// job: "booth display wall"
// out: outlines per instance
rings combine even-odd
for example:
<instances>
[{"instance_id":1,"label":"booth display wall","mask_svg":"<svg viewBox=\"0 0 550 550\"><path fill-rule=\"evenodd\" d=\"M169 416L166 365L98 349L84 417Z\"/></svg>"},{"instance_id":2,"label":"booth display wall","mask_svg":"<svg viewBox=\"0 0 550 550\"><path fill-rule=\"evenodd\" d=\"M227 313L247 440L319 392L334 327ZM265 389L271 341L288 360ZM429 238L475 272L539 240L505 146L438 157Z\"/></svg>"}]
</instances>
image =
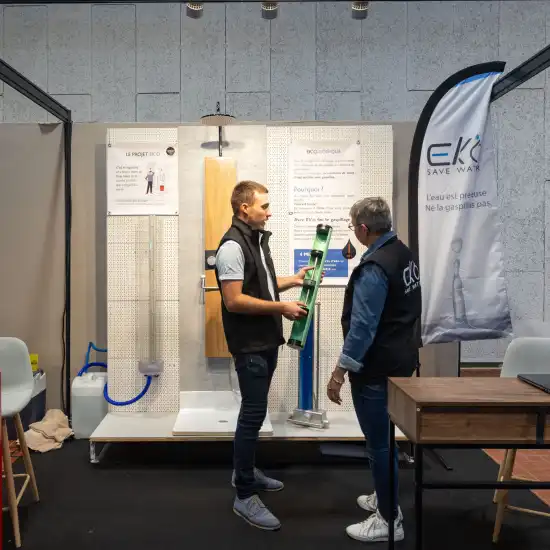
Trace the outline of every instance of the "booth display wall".
<instances>
[{"instance_id":1,"label":"booth display wall","mask_svg":"<svg viewBox=\"0 0 550 550\"><path fill-rule=\"evenodd\" d=\"M285 224L287 210L285 160L291 137L340 139L360 137L364 144L363 163L366 167L363 177L363 191L380 193L393 203L397 229L406 241L408 157L415 124L367 125L313 123L289 125L237 124L224 128L224 156L236 160L238 179L248 178L266 182L271 191L273 216L269 226L274 233L273 246L274 258L279 274L288 274L289 266ZM179 270L179 289L164 286L164 298L174 302L179 299L179 372L170 370L157 390L154 381L148 396L123 410L159 412L177 409L178 391L231 390L229 360L206 358L204 352L204 307L201 303L200 276L204 273L203 224L204 157L216 155L217 128L187 125L178 128L180 182L179 247L171 249L169 261L174 276ZM97 207L94 218L97 230L81 226L89 252L79 250L78 255L93 255L91 248L95 248L98 277L94 288L82 289L79 295L95 295L96 320L86 323L91 333L95 332L99 346L109 341L110 370L109 395L119 401L136 396L145 381L136 368L136 335L147 340L146 324L140 323L136 307L139 301L134 295L126 311L113 300L120 286L130 289L137 256L128 255L132 244L112 246L110 234L104 235L101 228L105 226L105 135L116 142L149 139L172 132L174 128L145 128L139 125L108 130L108 125L77 125L74 138L74 155L88 157L81 165L75 165L75 180L82 184L74 200L85 200L79 193L86 193L88 203ZM339 319L342 289L321 290L322 310L321 338L322 342L321 384L324 384L341 346ZM297 404L297 353L283 347L278 374L270 398L270 409L289 411ZM425 374L451 375L455 373L457 346L452 344L438 347L438 357L431 351L423 366ZM109 219L112 230L119 223L119 233L126 238L145 218L137 217L121 218L117 216ZM161 327L171 330L170 347L173 359L176 342L172 328L178 324L172 308ZM113 316L108 316L104 303L113 308ZM330 406L321 394L321 404L330 410ZM109 334L105 334L103 327L108 317ZM146 316L146 301L142 300L142 315ZM177 239L173 226L168 234ZM138 328L136 334L131 323L132 318ZM92 150L97 158L92 168ZM298 298L289 291L288 299ZM118 267L122 262L127 264L123 270ZM161 261L157 266L166 273ZM290 331L290 323L286 323L286 332ZM107 257L108 269L102 264ZM175 264L179 253L179 269ZM75 334L83 334L75 327ZM87 342L82 338L82 349ZM104 239L109 243L105 250Z\"/></svg>"},{"instance_id":2,"label":"booth display wall","mask_svg":"<svg viewBox=\"0 0 550 550\"><path fill-rule=\"evenodd\" d=\"M205 157L217 157L218 129L214 127L190 125L179 127L180 159L180 235L186 235L191 238L182 239L180 245L180 297L180 315L186 319L181 335L182 358L181 363L180 390L186 391L230 389L227 359L205 357L204 341L205 337L205 307L202 303L200 278L204 273L204 187ZM262 124L236 124L223 128L223 141L229 144L223 148L223 157L232 159L236 162L237 180L248 179L267 183L266 144L266 126Z\"/></svg>"},{"instance_id":3,"label":"booth display wall","mask_svg":"<svg viewBox=\"0 0 550 550\"><path fill-rule=\"evenodd\" d=\"M0 198L0 255L2 259L0 271L0 335L15 336L25 340L30 352L39 354L39 367L47 373L47 407L60 407L61 372L63 357L62 329L63 325L64 279L63 131L61 125L15 124L1 124L0 129L0 156L2 168L2 190Z\"/></svg>"},{"instance_id":4,"label":"booth display wall","mask_svg":"<svg viewBox=\"0 0 550 550\"><path fill-rule=\"evenodd\" d=\"M179 234L178 215L152 216L137 216L111 215L107 214L107 332L109 397L116 402L127 402L132 400L142 391L146 378L138 372L138 360L159 360L163 362L163 374L154 381L146 394L140 400L123 406L125 411L170 412L179 409L180 356L185 355L185 350L180 350L179 309L179 250L180 240L187 240L186 234ZM144 143L159 142L166 143L178 149L178 128L109 128L106 147L127 143ZM109 404L110 410L119 410L117 405ZM182 317L184 327L187 316ZM154 288L154 296L150 292Z\"/></svg>"},{"instance_id":5,"label":"booth display wall","mask_svg":"<svg viewBox=\"0 0 550 550\"><path fill-rule=\"evenodd\" d=\"M391 205L393 194L393 137L391 125L344 125L321 123L314 125L306 123L291 125L243 125L237 123L224 129L224 138L230 145L224 149L224 156L235 159L237 167L237 179L255 179L265 183L269 189L272 217L269 222L269 229L273 234L270 244L277 273L282 276L289 275L291 247L288 230L288 191L287 186L289 150L291 143L298 140L331 142L348 141L361 141L361 195L374 194L382 195ZM202 238L192 238L181 244L181 268L182 322L186 328L181 332L185 342L182 346L181 375L181 387L185 392L200 389L225 389L230 387L228 360L219 359L215 360L204 357L204 331L203 308L200 304L198 289L204 261ZM181 176L181 205L187 214L181 216L181 235L193 235L198 237L197 230L203 227L203 206L204 156L213 156L211 152L201 147L205 131L203 127L180 127L181 153L185 172ZM319 294L321 304L320 347L320 378L322 387L328 379L340 352L342 343L340 319L344 288L321 287ZM297 403L298 387L298 353L283 345L280 351L278 368L273 381L269 404L270 410L291 412ZM321 391L320 402L322 408L329 410L339 407L329 402ZM298 300L299 292L295 289L285 293L283 299ZM288 340L292 323L284 321L285 336ZM343 408L351 410L351 400L348 395Z\"/></svg>"},{"instance_id":6,"label":"booth display wall","mask_svg":"<svg viewBox=\"0 0 550 550\"><path fill-rule=\"evenodd\" d=\"M5 124L0 125L0 155L6 174L16 175L17 185L5 185L0 205L2 234L11 236L1 241L3 257L11 259L0 272L0 289L3 305L0 326L4 334L10 333L15 323L18 332L28 339L30 348L40 348L40 365L48 374L48 407L61 406L59 390L62 358L61 334L63 299L63 207L62 130L59 125ZM83 365L88 342L92 341L101 347L107 345L107 319L106 137L109 128L128 128L128 125L87 124L76 123L73 132L72 327L71 368L73 378ZM203 327L202 321L195 324L190 320L180 327L180 349L183 357L189 356L196 368L181 370L179 389L230 389L226 361L205 360L202 349L193 347ZM234 144L223 153L233 156L243 173L259 179L266 178L266 136L266 126L241 124L224 129L224 137ZM394 174L393 201L397 229L403 239L407 240L407 189L408 161L415 123L393 123ZM190 305L200 303L200 278L203 256L201 239L180 241L180 254L195 266L194 270L180 269L180 315ZM180 231L196 231L197 226L202 227L201 186L184 184L191 179L190 166L183 163L180 156L181 204ZM456 364L456 346L452 344L424 349L423 372L450 376ZM217 128L190 126L179 126L178 141L183 150L198 141L217 141ZM156 128L160 125L139 124L138 128ZM186 202L200 205L197 210L186 207ZM199 149L203 155L217 154L211 150ZM129 388L117 398L122 399L135 388ZM136 385L140 387L145 379L136 376ZM30 156L38 162L28 162Z\"/></svg>"},{"instance_id":7,"label":"booth display wall","mask_svg":"<svg viewBox=\"0 0 550 550\"><path fill-rule=\"evenodd\" d=\"M269 223L273 231L272 244L272 256L278 273L285 274L289 272L291 249L288 227L288 171L290 147L294 141L304 141L336 143L340 141L356 141L361 143L361 196L380 195L392 206L393 190L393 138L391 125L379 126L373 125L343 126L333 125L311 126L305 125L269 127L267 134L268 185L272 192L273 215ZM335 405L328 400L324 388L337 361L343 341L340 321L344 292L344 288L321 287L317 295L320 302L319 353L319 363L320 388L319 403L322 410L354 410L348 384L342 389L342 405ZM299 354L285 345L280 351L277 371L274 376L269 400L270 410L290 413L297 406ZM286 293L285 299L299 300L300 289L292 289ZM284 322L286 340L290 335L291 323ZM358 256L365 251L363 246L357 250Z\"/></svg>"}]
</instances>

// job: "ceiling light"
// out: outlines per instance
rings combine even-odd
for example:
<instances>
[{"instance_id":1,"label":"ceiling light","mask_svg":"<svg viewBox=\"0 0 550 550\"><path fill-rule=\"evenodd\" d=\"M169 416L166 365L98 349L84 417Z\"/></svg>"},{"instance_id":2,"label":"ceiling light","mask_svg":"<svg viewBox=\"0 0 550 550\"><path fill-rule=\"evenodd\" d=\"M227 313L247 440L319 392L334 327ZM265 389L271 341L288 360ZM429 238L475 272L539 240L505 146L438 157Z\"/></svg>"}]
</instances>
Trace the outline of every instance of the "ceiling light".
<instances>
[{"instance_id":1,"label":"ceiling light","mask_svg":"<svg viewBox=\"0 0 550 550\"><path fill-rule=\"evenodd\" d=\"M196 19L202 17L203 13L203 8L204 2L187 2L187 7L186 12L188 17Z\"/></svg>"},{"instance_id":2,"label":"ceiling light","mask_svg":"<svg viewBox=\"0 0 550 550\"><path fill-rule=\"evenodd\" d=\"M265 1L267 2L262 2L262 18L267 19L273 19L277 17L278 9L278 2Z\"/></svg>"},{"instance_id":3,"label":"ceiling light","mask_svg":"<svg viewBox=\"0 0 550 550\"><path fill-rule=\"evenodd\" d=\"M366 19L368 14L369 2L367 1L352 1L352 19Z\"/></svg>"}]
</instances>

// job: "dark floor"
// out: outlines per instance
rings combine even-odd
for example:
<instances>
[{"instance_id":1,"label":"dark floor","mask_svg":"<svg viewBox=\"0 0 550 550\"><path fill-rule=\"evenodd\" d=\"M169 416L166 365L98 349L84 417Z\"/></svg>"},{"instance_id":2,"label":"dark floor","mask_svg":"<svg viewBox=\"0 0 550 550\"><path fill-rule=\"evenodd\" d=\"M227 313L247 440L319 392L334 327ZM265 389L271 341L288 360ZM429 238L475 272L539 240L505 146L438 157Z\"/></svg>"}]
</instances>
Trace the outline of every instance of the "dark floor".
<instances>
[{"instance_id":1,"label":"dark floor","mask_svg":"<svg viewBox=\"0 0 550 550\"><path fill-rule=\"evenodd\" d=\"M257 464L286 482L284 492L267 495L264 500L283 523L279 532L262 532L251 527L232 513L231 465L231 443L168 444L116 444L109 449L101 465L90 465L87 441L70 441L60 450L33 456L41 497L40 504L29 503L30 490L20 509L24 550L79 550L124 548L142 550L158 547L168 550L201 548L205 550L224 549L257 550L261 544L270 549L329 550L361 547L361 543L346 538L345 527L366 517L355 503L357 495L371 490L370 474L362 460L333 458L321 455L318 445L311 443L287 443L263 442L258 451ZM430 490L425 493L425 550L533 549L550 547L550 520L509 512L506 517L499 544L495 546L491 541L495 511L491 491L453 490ZM498 466L481 451L447 451L442 453L455 470L449 473L432 460L426 460L426 479L495 480ZM406 539L395 547L401 550L414 549L413 471L405 468L400 475ZM543 504L530 492L515 491L510 502L517 505L545 509ZM14 548L9 514L3 513L4 549ZM386 542L374 546L386 549Z\"/></svg>"}]
</instances>

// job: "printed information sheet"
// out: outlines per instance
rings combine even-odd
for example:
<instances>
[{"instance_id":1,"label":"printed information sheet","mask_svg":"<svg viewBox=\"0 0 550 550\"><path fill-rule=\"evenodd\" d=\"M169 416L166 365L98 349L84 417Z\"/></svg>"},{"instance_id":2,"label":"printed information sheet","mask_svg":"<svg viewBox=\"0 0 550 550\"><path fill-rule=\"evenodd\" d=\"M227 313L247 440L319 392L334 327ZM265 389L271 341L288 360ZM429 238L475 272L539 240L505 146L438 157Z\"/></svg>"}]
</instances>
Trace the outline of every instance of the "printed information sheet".
<instances>
[{"instance_id":1,"label":"printed information sheet","mask_svg":"<svg viewBox=\"0 0 550 550\"><path fill-rule=\"evenodd\" d=\"M360 197L361 174L360 147L359 142L329 141L331 142L296 142L291 145L289 159L289 225L291 249L291 271L295 272L308 263L318 224L330 225L333 229L329 250L325 263L325 276L322 286L345 285L351 272L360 260L358 252L359 245L352 230L348 226L350 222L349 211L351 207Z\"/></svg>"},{"instance_id":2,"label":"printed information sheet","mask_svg":"<svg viewBox=\"0 0 550 550\"><path fill-rule=\"evenodd\" d=\"M107 209L109 215L177 215L179 208L178 177L178 159L177 148L172 144L160 142L151 143L127 143L109 145L107 149Z\"/></svg>"}]
</instances>

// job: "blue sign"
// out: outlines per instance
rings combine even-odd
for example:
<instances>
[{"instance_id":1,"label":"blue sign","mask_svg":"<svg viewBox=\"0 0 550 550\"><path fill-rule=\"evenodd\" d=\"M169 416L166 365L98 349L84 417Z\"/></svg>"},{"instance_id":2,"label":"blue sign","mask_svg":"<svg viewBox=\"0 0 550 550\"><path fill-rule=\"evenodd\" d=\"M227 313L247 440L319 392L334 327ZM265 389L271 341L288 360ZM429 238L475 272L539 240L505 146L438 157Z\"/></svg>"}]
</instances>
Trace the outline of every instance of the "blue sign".
<instances>
[{"instance_id":1,"label":"blue sign","mask_svg":"<svg viewBox=\"0 0 550 550\"><path fill-rule=\"evenodd\" d=\"M324 265L325 278L334 277L332 278L344 277L348 277L348 260L342 256L342 251L337 249L329 249L327 253ZM298 271L302 268L309 265L310 249L294 249L294 272Z\"/></svg>"}]
</instances>

